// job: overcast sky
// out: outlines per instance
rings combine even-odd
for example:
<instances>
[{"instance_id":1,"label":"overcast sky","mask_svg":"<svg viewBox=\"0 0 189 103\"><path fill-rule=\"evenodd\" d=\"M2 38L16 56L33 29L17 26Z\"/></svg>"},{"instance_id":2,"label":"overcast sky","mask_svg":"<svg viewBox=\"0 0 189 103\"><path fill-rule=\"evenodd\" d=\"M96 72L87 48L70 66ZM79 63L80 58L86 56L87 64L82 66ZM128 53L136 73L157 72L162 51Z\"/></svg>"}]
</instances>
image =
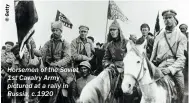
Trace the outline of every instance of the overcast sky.
<instances>
[{"instance_id":1,"label":"overcast sky","mask_svg":"<svg viewBox=\"0 0 189 103\"><path fill-rule=\"evenodd\" d=\"M39 18L37 23L35 25L35 33L33 36L37 46L38 47L46 42L50 39L51 31L51 22L55 20L57 9L61 12L71 21L73 25L72 29L65 27L63 31L63 36L70 44L73 39L79 36L78 26L83 25L87 25L90 29L88 35L93 36L96 42L105 42L105 36L107 17L108 1L51 1L53 0L46 1L42 1L35 1L35 4ZM128 38L130 34L135 34L139 37L141 36L140 27L141 23L145 23L149 24L152 33L154 32L154 28L158 11L160 12L160 25L162 29L164 26L161 14L163 10L170 9L174 9L177 13L177 17L179 21L179 24L184 23L189 24L189 15L187 11L189 8L187 0L151 0L153 1L147 0L135 0L131 1L114 1L119 7L123 13L129 20L128 22L117 21L121 24L121 28L125 37ZM3 11L2 21L2 25L1 44L2 46L7 41L12 41L17 42L17 36L16 27L14 19L14 4L13 0L4 0L2 6L4 10L6 4L10 4L10 14L8 23L5 20L5 11ZM108 19L108 25L110 25L112 21Z\"/></svg>"}]
</instances>

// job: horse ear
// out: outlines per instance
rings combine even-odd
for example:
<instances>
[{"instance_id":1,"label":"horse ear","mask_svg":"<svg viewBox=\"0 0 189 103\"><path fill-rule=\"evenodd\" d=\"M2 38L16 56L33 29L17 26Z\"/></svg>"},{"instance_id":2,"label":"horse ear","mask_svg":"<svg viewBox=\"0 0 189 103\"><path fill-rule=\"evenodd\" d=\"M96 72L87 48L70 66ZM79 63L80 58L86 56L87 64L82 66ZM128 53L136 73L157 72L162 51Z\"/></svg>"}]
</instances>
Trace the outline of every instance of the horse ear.
<instances>
[{"instance_id":1,"label":"horse ear","mask_svg":"<svg viewBox=\"0 0 189 103\"><path fill-rule=\"evenodd\" d=\"M147 42L146 38L145 41L141 44L136 44L137 49L142 53L140 54L145 53L146 53Z\"/></svg>"},{"instance_id":2,"label":"horse ear","mask_svg":"<svg viewBox=\"0 0 189 103\"><path fill-rule=\"evenodd\" d=\"M128 51L132 49L132 46L135 44L130 40L129 40L126 46L127 50Z\"/></svg>"}]
</instances>

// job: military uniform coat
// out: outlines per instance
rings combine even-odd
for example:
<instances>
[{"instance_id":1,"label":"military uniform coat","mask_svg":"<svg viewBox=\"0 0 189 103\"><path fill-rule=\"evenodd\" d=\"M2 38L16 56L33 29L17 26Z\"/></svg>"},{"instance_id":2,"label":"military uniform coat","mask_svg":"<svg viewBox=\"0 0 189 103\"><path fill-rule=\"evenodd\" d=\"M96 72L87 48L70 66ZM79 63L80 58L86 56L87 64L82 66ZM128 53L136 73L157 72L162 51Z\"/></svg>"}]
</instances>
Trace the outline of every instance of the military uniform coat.
<instances>
[{"instance_id":1,"label":"military uniform coat","mask_svg":"<svg viewBox=\"0 0 189 103\"><path fill-rule=\"evenodd\" d=\"M151 58L151 61L155 59L158 59L163 60L159 67L169 67L167 68L171 71L172 75L180 71L184 68L186 58L185 58L184 54L184 50L187 50L187 40L185 35L181 33L179 29L175 27L175 29L171 32L169 33L164 30L162 30L158 36L156 38L154 43L153 50ZM174 56L169 48L169 47L164 36L164 32L166 34L168 41L176 57L175 59Z\"/></svg>"},{"instance_id":2,"label":"military uniform coat","mask_svg":"<svg viewBox=\"0 0 189 103\"><path fill-rule=\"evenodd\" d=\"M41 50L42 56L45 62L52 63L52 62L57 63L59 67L63 67L67 65L70 61L71 60L70 47L68 43L69 42L67 42L63 39L62 39L55 41L52 39L48 41L47 41L44 46L43 46Z\"/></svg>"},{"instance_id":3,"label":"military uniform coat","mask_svg":"<svg viewBox=\"0 0 189 103\"><path fill-rule=\"evenodd\" d=\"M79 36L78 38L74 39L71 44L71 54L75 62L75 65L79 64L80 62L85 61L87 57L92 57L94 53L95 50L92 42L90 39L86 38L86 43L83 43L83 42L80 38Z\"/></svg>"}]
</instances>

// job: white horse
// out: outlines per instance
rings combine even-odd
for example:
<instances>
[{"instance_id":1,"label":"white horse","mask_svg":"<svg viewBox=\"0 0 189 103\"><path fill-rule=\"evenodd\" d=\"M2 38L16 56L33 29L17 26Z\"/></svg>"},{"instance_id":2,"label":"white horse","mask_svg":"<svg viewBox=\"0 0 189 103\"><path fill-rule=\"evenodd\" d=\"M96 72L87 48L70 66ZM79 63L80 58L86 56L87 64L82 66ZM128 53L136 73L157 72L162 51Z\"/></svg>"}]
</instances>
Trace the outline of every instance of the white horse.
<instances>
[{"instance_id":1,"label":"white horse","mask_svg":"<svg viewBox=\"0 0 189 103\"><path fill-rule=\"evenodd\" d=\"M128 52L124 59L124 66L125 64L124 71L124 77L121 88L122 88L123 92L128 94L132 94L133 90L132 92L134 86L139 86L140 90L141 88L142 96L141 103L173 103L171 97L170 93L170 89L167 89L166 84L168 80L169 83L170 77L168 76L162 76L162 75L155 79L154 80L155 71L159 71L155 68L155 66L150 63L146 56L146 40L143 44L139 45L135 45L131 42L128 42L127 47ZM158 73L162 74L159 72L158 72Z\"/></svg>"},{"instance_id":2,"label":"white horse","mask_svg":"<svg viewBox=\"0 0 189 103\"><path fill-rule=\"evenodd\" d=\"M104 70L96 77L88 83L86 85L83 89L78 100L77 99L77 103L110 103L108 102L107 101L110 93L111 85L111 74L112 74L110 69L106 69Z\"/></svg>"}]
</instances>

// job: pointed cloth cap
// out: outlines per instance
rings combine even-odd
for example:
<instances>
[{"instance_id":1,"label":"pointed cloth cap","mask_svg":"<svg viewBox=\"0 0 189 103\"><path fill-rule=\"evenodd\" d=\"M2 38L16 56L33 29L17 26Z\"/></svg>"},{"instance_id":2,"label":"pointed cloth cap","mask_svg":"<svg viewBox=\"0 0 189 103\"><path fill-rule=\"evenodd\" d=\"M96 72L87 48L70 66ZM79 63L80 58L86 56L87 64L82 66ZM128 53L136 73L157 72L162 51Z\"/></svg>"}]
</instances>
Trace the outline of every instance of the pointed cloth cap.
<instances>
[{"instance_id":1,"label":"pointed cloth cap","mask_svg":"<svg viewBox=\"0 0 189 103\"><path fill-rule=\"evenodd\" d=\"M118 22L116 21L118 20L114 20L110 26L109 29L120 29L120 26Z\"/></svg>"}]
</instances>

